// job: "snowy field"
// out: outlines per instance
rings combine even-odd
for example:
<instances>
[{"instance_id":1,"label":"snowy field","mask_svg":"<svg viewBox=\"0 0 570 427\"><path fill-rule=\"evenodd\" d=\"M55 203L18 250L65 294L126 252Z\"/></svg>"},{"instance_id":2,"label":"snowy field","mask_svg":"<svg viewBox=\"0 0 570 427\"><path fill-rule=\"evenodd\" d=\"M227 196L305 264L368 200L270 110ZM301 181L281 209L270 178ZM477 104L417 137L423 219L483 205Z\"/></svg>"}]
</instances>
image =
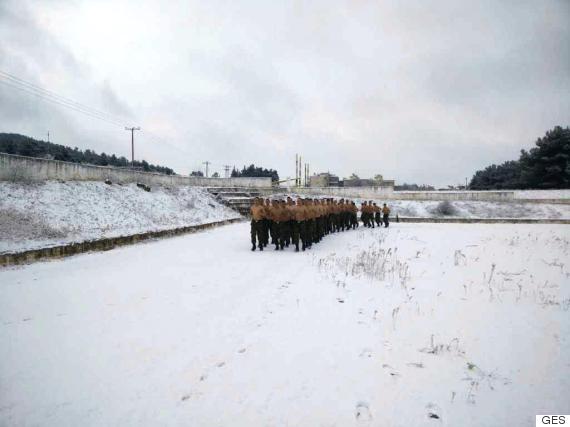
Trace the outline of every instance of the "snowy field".
<instances>
[{"instance_id":1,"label":"snowy field","mask_svg":"<svg viewBox=\"0 0 570 427\"><path fill-rule=\"evenodd\" d=\"M0 182L0 253L30 249L104 237L113 237L198 224L233 218L239 216L236 212L220 204L208 193L203 189L192 187L153 187L151 192L147 192L132 184L121 186L116 184L108 185L102 182L65 182L50 181L43 183L27 184Z\"/></svg>"},{"instance_id":2,"label":"snowy field","mask_svg":"<svg viewBox=\"0 0 570 427\"><path fill-rule=\"evenodd\" d=\"M562 225L526 225L394 224L388 229L364 229L328 236L309 252L250 252L248 225L239 223L201 233L0 271L0 425L85 426L466 426L534 426L534 414L569 413L570 384L570 227Z\"/></svg>"},{"instance_id":3,"label":"snowy field","mask_svg":"<svg viewBox=\"0 0 570 427\"><path fill-rule=\"evenodd\" d=\"M428 201L390 200L388 201L374 200L380 206L386 202L390 207L392 212L392 216L398 215L402 217L427 217L431 218L442 217L481 218L520 218L543 219L570 219L570 204L527 203L519 202L492 202L470 201L452 201L448 202Z\"/></svg>"},{"instance_id":4,"label":"snowy field","mask_svg":"<svg viewBox=\"0 0 570 427\"><path fill-rule=\"evenodd\" d=\"M518 199L570 199L570 189L564 189L560 190L515 190L515 198Z\"/></svg>"}]
</instances>

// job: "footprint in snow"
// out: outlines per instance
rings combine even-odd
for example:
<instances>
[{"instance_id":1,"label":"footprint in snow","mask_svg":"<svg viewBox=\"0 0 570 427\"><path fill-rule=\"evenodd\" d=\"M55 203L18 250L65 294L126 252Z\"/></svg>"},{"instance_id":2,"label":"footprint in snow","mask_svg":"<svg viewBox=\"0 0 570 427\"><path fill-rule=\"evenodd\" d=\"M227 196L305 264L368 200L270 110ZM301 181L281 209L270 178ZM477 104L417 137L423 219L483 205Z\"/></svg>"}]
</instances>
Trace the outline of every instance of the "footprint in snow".
<instances>
[{"instance_id":1,"label":"footprint in snow","mask_svg":"<svg viewBox=\"0 0 570 427\"><path fill-rule=\"evenodd\" d=\"M420 368L424 368L424 366L422 362L410 362L412 363L408 363L407 365L413 367Z\"/></svg>"},{"instance_id":2,"label":"footprint in snow","mask_svg":"<svg viewBox=\"0 0 570 427\"><path fill-rule=\"evenodd\" d=\"M441 408L437 405L432 403L428 403L428 405L426 405L427 413L428 418L434 420L441 420Z\"/></svg>"},{"instance_id":3,"label":"footprint in snow","mask_svg":"<svg viewBox=\"0 0 570 427\"><path fill-rule=\"evenodd\" d=\"M361 401L357 403L355 413L355 417L358 422L363 424L371 421L373 417L372 417L368 404L365 402Z\"/></svg>"},{"instance_id":4,"label":"footprint in snow","mask_svg":"<svg viewBox=\"0 0 570 427\"><path fill-rule=\"evenodd\" d=\"M399 373L393 369L390 365L386 364L384 364L381 366L385 369L387 369L391 372L388 373L394 378L399 377L400 375L400 373Z\"/></svg>"}]
</instances>

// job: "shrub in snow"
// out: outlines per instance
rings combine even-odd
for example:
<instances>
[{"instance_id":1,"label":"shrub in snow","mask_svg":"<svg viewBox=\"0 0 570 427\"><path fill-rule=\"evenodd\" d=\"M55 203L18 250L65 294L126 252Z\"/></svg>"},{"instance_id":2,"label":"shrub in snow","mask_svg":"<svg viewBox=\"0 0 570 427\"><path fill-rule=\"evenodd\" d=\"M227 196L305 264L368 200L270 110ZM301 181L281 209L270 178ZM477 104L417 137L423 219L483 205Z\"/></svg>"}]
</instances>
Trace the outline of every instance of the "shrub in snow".
<instances>
[{"instance_id":1,"label":"shrub in snow","mask_svg":"<svg viewBox=\"0 0 570 427\"><path fill-rule=\"evenodd\" d=\"M400 209L398 213L400 213L404 216L411 217L416 217L420 216L414 206L409 205L401 208Z\"/></svg>"},{"instance_id":2,"label":"shrub in snow","mask_svg":"<svg viewBox=\"0 0 570 427\"><path fill-rule=\"evenodd\" d=\"M152 191L151 190L151 189L148 185L141 183L137 183L136 186L148 192Z\"/></svg>"},{"instance_id":3,"label":"shrub in snow","mask_svg":"<svg viewBox=\"0 0 570 427\"><path fill-rule=\"evenodd\" d=\"M449 201L446 200L441 202L437 205L433 211L434 214L444 216L450 216L455 215L457 214L457 210L453 204Z\"/></svg>"},{"instance_id":4,"label":"shrub in snow","mask_svg":"<svg viewBox=\"0 0 570 427\"><path fill-rule=\"evenodd\" d=\"M68 231L63 227L58 230L48 225L42 217L34 217L27 213L19 212L14 209L0 209L0 240L9 240L7 239L20 240L25 238L36 239L42 238L49 239L56 239L65 237Z\"/></svg>"}]
</instances>

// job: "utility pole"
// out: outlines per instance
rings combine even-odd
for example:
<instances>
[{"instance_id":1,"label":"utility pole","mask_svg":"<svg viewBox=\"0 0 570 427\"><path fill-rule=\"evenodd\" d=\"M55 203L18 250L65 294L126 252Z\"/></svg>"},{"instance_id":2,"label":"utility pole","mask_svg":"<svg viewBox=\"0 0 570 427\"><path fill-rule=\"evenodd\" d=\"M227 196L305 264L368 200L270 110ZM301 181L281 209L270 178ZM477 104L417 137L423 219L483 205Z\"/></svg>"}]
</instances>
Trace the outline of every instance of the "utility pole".
<instances>
[{"instance_id":1,"label":"utility pole","mask_svg":"<svg viewBox=\"0 0 570 427\"><path fill-rule=\"evenodd\" d=\"M298 154L296 154L295 157L295 163L296 161L295 168L295 186L298 187Z\"/></svg>"},{"instance_id":2,"label":"utility pole","mask_svg":"<svg viewBox=\"0 0 570 427\"><path fill-rule=\"evenodd\" d=\"M131 167L134 168L134 131L137 130L141 130L141 128L139 127L125 127L125 130L127 130L131 131L131 152L132 156L131 157L132 159L131 163Z\"/></svg>"},{"instance_id":3,"label":"utility pole","mask_svg":"<svg viewBox=\"0 0 570 427\"><path fill-rule=\"evenodd\" d=\"M48 130L47 135L47 141L49 144L50 140L50 133Z\"/></svg>"},{"instance_id":4,"label":"utility pole","mask_svg":"<svg viewBox=\"0 0 570 427\"><path fill-rule=\"evenodd\" d=\"M229 171L231 166L229 165L225 165L223 166L224 168L225 174L225 178L229 178Z\"/></svg>"},{"instance_id":5,"label":"utility pole","mask_svg":"<svg viewBox=\"0 0 570 427\"><path fill-rule=\"evenodd\" d=\"M302 157L300 156L299 155L298 173L298 186L301 187L302 185L302 174L301 170L302 164Z\"/></svg>"},{"instance_id":6,"label":"utility pole","mask_svg":"<svg viewBox=\"0 0 570 427\"><path fill-rule=\"evenodd\" d=\"M211 165L211 162L207 161L206 161L202 163L206 165L206 179L208 176L208 168L210 163Z\"/></svg>"}]
</instances>

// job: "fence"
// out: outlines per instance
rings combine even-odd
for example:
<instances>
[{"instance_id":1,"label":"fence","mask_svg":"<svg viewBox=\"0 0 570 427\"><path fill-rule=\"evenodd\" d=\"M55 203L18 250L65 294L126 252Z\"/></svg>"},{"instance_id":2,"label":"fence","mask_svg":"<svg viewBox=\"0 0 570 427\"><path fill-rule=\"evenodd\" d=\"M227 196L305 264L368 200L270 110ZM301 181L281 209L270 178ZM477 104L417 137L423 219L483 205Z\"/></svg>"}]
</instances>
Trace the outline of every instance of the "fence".
<instances>
[{"instance_id":1,"label":"fence","mask_svg":"<svg viewBox=\"0 0 570 427\"><path fill-rule=\"evenodd\" d=\"M90 165L29 157L0 153L0 181L37 181L54 180L77 181L101 181L108 180L118 183L140 182L149 185L179 185L225 187L249 187L260 188L271 187L271 178L262 177L228 178L211 178L160 174L113 167Z\"/></svg>"},{"instance_id":2,"label":"fence","mask_svg":"<svg viewBox=\"0 0 570 427\"><path fill-rule=\"evenodd\" d=\"M392 186L386 187L303 187L299 188L293 187L282 187L271 190L264 190L263 193L269 195L273 193L286 193L310 196L323 196L353 198L369 200L403 200L426 201L482 201L505 202L526 202L539 203L570 204L570 190L528 190L524 191L516 190L480 191L394 191Z\"/></svg>"},{"instance_id":3,"label":"fence","mask_svg":"<svg viewBox=\"0 0 570 427\"><path fill-rule=\"evenodd\" d=\"M293 188L288 189L289 192L305 195L311 195L315 196L326 195L336 197L358 198L362 199L379 200L405 200L436 201L453 200L470 201L510 201L514 200L514 191L405 191L394 191L392 186L378 187L327 187L317 188L313 187Z\"/></svg>"}]
</instances>

